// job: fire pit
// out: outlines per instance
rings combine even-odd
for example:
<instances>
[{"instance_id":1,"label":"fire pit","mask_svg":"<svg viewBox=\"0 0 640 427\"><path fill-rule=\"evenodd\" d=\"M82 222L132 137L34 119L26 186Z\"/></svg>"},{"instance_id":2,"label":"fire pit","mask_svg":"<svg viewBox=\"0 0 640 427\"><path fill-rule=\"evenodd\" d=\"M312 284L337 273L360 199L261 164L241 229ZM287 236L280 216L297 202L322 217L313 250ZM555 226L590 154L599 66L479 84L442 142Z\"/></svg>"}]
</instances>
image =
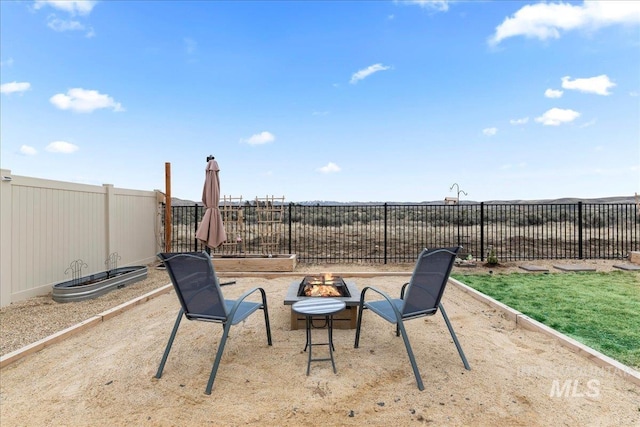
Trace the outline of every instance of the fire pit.
<instances>
[{"instance_id":1,"label":"fire pit","mask_svg":"<svg viewBox=\"0 0 640 427\"><path fill-rule=\"evenodd\" d=\"M341 277L328 274L317 274L304 277L302 281L296 281L291 283L284 301L284 305L291 305L296 302L310 298L335 298L345 302L346 308L340 312L333 316L334 324L334 329L355 329L357 316L357 307L359 303L359 292L354 282L347 282ZM291 309L291 329L296 330L305 327L305 317L297 314Z\"/></svg>"},{"instance_id":2,"label":"fire pit","mask_svg":"<svg viewBox=\"0 0 640 427\"><path fill-rule=\"evenodd\" d=\"M298 296L303 297L350 297L351 295L343 279L339 276L332 276L330 273L322 275L314 276L306 276L301 282L299 287Z\"/></svg>"}]
</instances>

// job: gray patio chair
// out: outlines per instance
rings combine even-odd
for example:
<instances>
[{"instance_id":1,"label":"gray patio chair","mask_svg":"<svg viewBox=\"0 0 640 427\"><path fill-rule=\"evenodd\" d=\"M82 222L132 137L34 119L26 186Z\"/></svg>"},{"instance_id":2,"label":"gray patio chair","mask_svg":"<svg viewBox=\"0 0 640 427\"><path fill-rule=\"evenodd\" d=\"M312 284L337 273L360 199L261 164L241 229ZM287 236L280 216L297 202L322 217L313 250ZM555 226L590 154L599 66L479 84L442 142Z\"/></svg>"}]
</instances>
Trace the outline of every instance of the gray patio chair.
<instances>
[{"instance_id":1,"label":"gray patio chair","mask_svg":"<svg viewBox=\"0 0 640 427\"><path fill-rule=\"evenodd\" d=\"M403 322L426 316L434 315L439 309L444 319L466 369L471 370L462 349L441 302L446 285L458 251L460 247L449 248L425 249L419 255L410 280L402 286L399 300L390 298L386 293L373 287L366 287L362 290L359 305L354 348L358 348L362 321L362 316L365 309L369 309L387 321L396 324L396 336L402 335L419 390L425 390ZM380 295L385 299L373 301L365 301L365 295L370 290Z\"/></svg>"},{"instance_id":2,"label":"gray patio chair","mask_svg":"<svg viewBox=\"0 0 640 427\"><path fill-rule=\"evenodd\" d=\"M219 282L215 273L211 258L206 252L190 252L186 253L159 253L158 257L164 264L169 275L181 306L155 378L161 378L164 367L177 331L183 316L188 320L192 320L219 323L223 325L223 332L207 385L205 393L210 394L225 346L231 326L244 320L259 309L263 310L266 328L268 346L272 346L272 342L265 289L259 288L254 288L247 291L235 300L224 299ZM261 292L262 302L245 301L245 299L256 291Z\"/></svg>"}]
</instances>

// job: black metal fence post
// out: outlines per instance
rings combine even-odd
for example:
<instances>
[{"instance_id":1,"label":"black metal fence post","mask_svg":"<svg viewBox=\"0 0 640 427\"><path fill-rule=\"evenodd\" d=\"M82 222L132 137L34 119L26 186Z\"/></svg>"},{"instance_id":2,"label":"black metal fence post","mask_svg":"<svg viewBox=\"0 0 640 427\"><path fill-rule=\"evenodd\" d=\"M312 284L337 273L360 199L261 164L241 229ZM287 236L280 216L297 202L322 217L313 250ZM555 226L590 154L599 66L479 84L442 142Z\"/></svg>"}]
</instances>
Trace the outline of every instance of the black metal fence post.
<instances>
[{"instance_id":1,"label":"black metal fence post","mask_svg":"<svg viewBox=\"0 0 640 427\"><path fill-rule=\"evenodd\" d=\"M480 202L480 246L481 258L480 256L481 261L485 261L485 250L484 223L484 202Z\"/></svg>"},{"instance_id":2,"label":"black metal fence post","mask_svg":"<svg viewBox=\"0 0 640 427\"><path fill-rule=\"evenodd\" d=\"M388 250L387 246L387 242L388 234L387 236L388 228L388 205L386 202L384 205L384 264L387 264L387 250Z\"/></svg>"},{"instance_id":3,"label":"black metal fence post","mask_svg":"<svg viewBox=\"0 0 640 427\"><path fill-rule=\"evenodd\" d=\"M579 259L583 259L583 205L582 201L579 201L578 204L578 255Z\"/></svg>"},{"instance_id":4,"label":"black metal fence post","mask_svg":"<svg viewBox=\"0 0 640 427\"><path fill-rule=\"evenodd\" d=\"M288 210L288 253L291 254L292 252L292 203L289 203Z\"/></svg>"}]
</instances>

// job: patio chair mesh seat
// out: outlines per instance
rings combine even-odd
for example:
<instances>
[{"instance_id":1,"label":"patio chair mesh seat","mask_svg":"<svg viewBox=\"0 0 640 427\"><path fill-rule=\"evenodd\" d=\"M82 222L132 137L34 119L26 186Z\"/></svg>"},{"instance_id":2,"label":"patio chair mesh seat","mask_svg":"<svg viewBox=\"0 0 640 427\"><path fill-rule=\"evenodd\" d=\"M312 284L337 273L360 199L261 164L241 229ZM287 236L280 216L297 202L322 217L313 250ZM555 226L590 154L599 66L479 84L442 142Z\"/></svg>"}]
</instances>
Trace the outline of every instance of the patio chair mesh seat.
<instances>
[{"instance_id":1,"label":"patio chair mesh seat","mask_svg":"<svg viewBox=\"0 0 640 427\"><path fill-rule=\"evenodd\" d=\"M396 336L402 335L419 390L425 390L404 325L404 321L427 316L433 315L440 310L466 370L470 370L470 367L447 315L441 302L455 259L460 247L447 248L425 249L419 255L410 281L404 284L401 289L400 298L391 298L384 292L373 287L366 287L362 290L359 304L354 348L358 348L360 337L363 311L368 309L390 323L396 324ZM381 300L366 301L366 295L369 290L383 297Z\"/></svg>"},{"instance_id":2,"label":"patio chair mesh seat","mask_svg":"<svg viewBox=\"0 0 640 427\"><path fill-rule=\"evenodd\" d=\"M268 346L272 346L272 342L265 289L256 287L245 292L236 300L224 299L220 284L215 273L211 258L207 252L186 252L184 253L159 253L158 258L163 261L168 273L181 306L155 378L161 378L163 370L176 334L183 316L190 320L220 323L223 325L223 333L205 392L210 394L229 333L230 327L237 324L259 310L263 310L265 322ZM245 301L245 299L257 291L261 293L261 302Z\"/></svg>"}]
</instances>

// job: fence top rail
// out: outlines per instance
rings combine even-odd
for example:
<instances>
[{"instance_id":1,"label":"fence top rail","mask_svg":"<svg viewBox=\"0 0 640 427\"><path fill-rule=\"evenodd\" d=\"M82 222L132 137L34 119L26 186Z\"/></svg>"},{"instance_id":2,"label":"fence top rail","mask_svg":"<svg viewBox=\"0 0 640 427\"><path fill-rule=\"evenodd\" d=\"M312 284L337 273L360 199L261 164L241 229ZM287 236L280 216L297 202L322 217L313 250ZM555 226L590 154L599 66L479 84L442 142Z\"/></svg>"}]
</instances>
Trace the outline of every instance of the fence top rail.
<instances>
[{"instance_id":1,"label":"fence top rail","mask_svg":"<svg viewBox=\"0 0 640 427\"><path fill-rule=\"evenodd\" d=\"M529 207L533 206L558 207L575 206L582 205L583 207L596 206L602 207L607 206L612 207L627 206L632 208L637 206L634 201L626 202L594 202L590 203L581 201L572 203L558 203L554 202L542 203L535 202L527 203L489 202L466 202L464 201L456 205L448 205L443 202L398 203L393 202L377 203L320 203L316 204L291 202L281 204L281 206L299 207L306 208L330 208L343 207L348 208L401 207L432 207L452 209L463 207L477 207L481 206L490 207L496 206L503 207ZM203 207L202 202L195 202L188 204L172 204L172 208L184 208ZM246 204L244 203L240 206L245 207L256 208L255 204ZM220 206L224 206L221 201Z\"/></svg>"}]
</instances>

